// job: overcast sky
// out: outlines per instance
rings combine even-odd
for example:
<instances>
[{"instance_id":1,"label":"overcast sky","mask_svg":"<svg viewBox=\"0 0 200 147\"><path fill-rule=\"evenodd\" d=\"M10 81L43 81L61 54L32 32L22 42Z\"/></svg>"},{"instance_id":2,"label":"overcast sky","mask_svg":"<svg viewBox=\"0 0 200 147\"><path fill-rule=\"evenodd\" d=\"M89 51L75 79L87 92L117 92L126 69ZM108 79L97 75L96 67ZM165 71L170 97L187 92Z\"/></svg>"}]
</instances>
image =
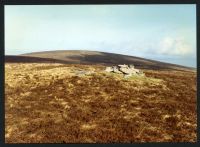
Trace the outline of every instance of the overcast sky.
<instances>
[{"instance_id":1,"label":"overcast sky","mask_svg":"<svg viewBox=\"0 0 200 147\"><path fill-rule=\"evenodd\" d=\"M5 6L5 55L16 55L33 52L52 50L91 50L123 54L137 56L162 61L188 66L196 67L196 5L186 5L182 4L180 5L58 5L19 6L13 6L15 5Z\"/></svg>"}]
</instances>

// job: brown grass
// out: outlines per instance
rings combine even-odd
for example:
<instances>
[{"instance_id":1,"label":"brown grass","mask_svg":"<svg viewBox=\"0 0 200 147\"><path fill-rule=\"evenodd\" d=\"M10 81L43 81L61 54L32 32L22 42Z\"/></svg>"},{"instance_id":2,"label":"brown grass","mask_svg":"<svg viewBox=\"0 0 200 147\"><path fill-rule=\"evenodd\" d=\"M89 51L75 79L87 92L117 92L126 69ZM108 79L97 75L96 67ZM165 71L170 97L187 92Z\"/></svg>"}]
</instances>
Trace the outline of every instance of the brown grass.
<instances>
[{"instance_id":1,"label":"brown grass","mask_svg":"<svg viewBox=\"0 0 200 147\"><path fill-rule=\"evenodd\" d=\"M143 70L147 77L136 77L125 79L120 75L110 74L103 72L104 67L100 66L52 64L13 64L5 64L5 131L6 143L121 143L144 142L193 142L197 141L196 84L196 73L192 72L170 71L163 71ZM92 70L99 72L88 76L78 77L73 72L79 69Z\"/></svg>"}]
</instances>

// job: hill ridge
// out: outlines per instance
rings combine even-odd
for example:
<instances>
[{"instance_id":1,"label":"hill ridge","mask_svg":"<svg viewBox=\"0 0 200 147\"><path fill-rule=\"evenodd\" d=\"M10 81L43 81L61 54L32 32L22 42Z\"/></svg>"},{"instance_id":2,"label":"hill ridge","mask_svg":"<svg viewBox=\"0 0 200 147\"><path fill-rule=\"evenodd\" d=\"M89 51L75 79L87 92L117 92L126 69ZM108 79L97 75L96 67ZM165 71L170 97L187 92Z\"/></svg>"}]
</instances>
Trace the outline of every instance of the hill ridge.
<instances>
[{"instance_id":1,"label":"hill ridge","mask_svg":"<svg viewBox=\"0 0 200 147\"><path fill-rule=\"evenodd\" d=\"M47 62L55 62L69 64L101 64L106 65L127 64L133 64L137 67L139 68L158 69L166 69L187 70L195 70L195 68L169 63L144 58L135 56L126 55L114 53L96 51L86 50L53 50L55 51L51 51L35 52L27 53L15 56L12 56L6 55L5 60L7 62L20 62L20 58L25 62L36 62L38 59L38 62L42 61Z\"/></svg>"}]
</instances>

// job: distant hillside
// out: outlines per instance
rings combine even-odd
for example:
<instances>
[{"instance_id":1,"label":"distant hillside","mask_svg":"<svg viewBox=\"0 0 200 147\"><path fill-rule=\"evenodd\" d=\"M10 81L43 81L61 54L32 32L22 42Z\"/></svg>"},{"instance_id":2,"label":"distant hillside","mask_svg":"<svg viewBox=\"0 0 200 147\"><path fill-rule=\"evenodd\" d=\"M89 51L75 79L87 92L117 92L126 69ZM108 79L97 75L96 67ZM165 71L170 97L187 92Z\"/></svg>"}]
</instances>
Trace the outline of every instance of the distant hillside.
<instances>
[{"instance_id":1,"label":"distant hillside","mask_svg":"<svg viewBox=\"0 0 200 147\"><path fill-rule=\"evenodd\" d=\"M193 68L172 64L166 63L148 59L131 56L124 55L111 53L99 52L95 51L77 50L59 50L57 51L53 51L37 52L25 54L23 54L19 56L5 56L5 62L27 63L55 63L76 64L97 64L106 65L127 64L133 64L138 68L143 69L147 69L160 70L158 69L167 70L171 69L182 70L195 70L195 68Z\"/></svg>"}]
</instances>

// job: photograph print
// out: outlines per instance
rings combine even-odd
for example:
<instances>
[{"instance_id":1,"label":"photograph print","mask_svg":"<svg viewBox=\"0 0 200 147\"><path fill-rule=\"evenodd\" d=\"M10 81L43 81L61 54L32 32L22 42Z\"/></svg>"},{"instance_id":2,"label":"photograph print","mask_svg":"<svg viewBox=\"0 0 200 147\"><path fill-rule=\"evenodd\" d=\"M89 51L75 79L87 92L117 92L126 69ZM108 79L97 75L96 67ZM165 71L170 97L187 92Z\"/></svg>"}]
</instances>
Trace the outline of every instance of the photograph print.
<instances>
[{"instance_id":1,"label":"photograph print","mask_svg":"<svg viewBox=\"0 0 200 147\"><path fill-rule=\"evenodd\" d=\"M5 5L5 77L5 143L138 143L161 142L197 142L197 64L196 45L197 41L196 34L196 4L153 4L149 5L141 4L137 5L131 4L116 5Z\"/></svg>"}]
</instances>

